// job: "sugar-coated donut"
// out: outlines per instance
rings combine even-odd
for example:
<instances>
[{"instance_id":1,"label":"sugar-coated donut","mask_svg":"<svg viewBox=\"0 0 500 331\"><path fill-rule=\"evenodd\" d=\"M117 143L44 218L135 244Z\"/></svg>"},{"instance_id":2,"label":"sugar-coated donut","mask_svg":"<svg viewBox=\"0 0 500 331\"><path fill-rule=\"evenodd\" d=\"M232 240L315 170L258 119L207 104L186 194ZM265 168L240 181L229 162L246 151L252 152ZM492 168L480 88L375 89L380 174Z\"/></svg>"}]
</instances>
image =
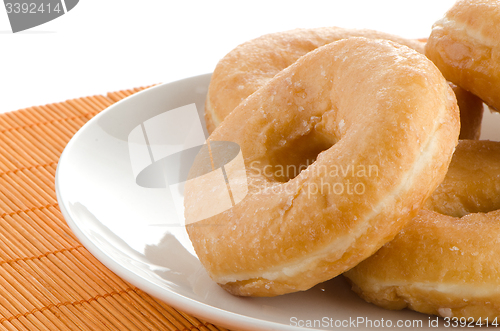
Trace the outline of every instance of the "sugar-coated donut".
<instances>
[{"instance_id":1,"label":"sugar-coated donut","mask_svg":"<svg viewBox=\"0 0 500 331\"><path fill-rule=\"evenodd\" d=\"M240 145L247 173L247 182L231 183L231 189L238 189L237 185L248 185L248 195L230 209L200 221L200 202L212 195L215 189L209 180L192 185L187 181L184 194L186 227L196 253L212 279L233 294L245 296L272 296L306 289L334 277L351 268L372 254L397 234L418 211L445 176L459 133L459 115L455 96L440 72L426 57L409 48L387 40L373 40L357 37L334 42L312 51L281 72L237 107L211 135L207 142L228 141ZM303 171L282 177L283 166ZM232 177L231 169L226 169L227 176Z\"/></svg>"},{"instance_id":2,"label":"sugar-coated donut","mask_svg":"<svg viewBox=\"0 0 500 331\"><path fill-rule=\"evenodd\" d=\"M500 203L500 142L476 141L460 140L445 179L415 218L390 242L385 245L375 254L344 274L352 282L354 290L366 300L388 309L402 309L407 307L420 312L446 317L465 318L484 323L500 317Z\"/></svg>"},{"instance_id":3,"label":"sugar-coated donut","mask_svg":"<svg viewBox=\"0 0 500 331\"><path fill-rule=\"evenodd\" d=\"M337 40L353 37L363 37L373 39L385 39L394 41L412 48L422 53L424 52L424 43L416 40L412 40L386 33L364 29L348 29L337 27L327 27L323 28L298 29L282 32L267 34L239 45L220 60L213 72L205 105L205 117L207 128L209 133L213 131L231 111L250 95L281 71L293 63L302 56L319 47Z\"/></svg>"},{"instance_id":4,"label":"sugar-coated donut","mask_svg":"<svg viewBox=\"0 0 500 331\"><path fill-rule=\"evenodd\" d=\"M205 104L205 120L210 134L228 114L246 98L266 83L278 73L293 63L302 56L318 47L334 41L355 36L373 39L385 39L394 41L414 49L420 53L424 53L425 40L413 40L377 31L362 29L348 29L337 27L327 27L323 28L299 29L288 31L268 34L249 41L238 46L219 61L212 76ZM460 111L462 125L459 139L479 139L483 109L482 101L477 97L457 86L453 85Z\"/></svg>"},{"instance_id":5,"label":"sugar-coated donut","mask_svg":"<svg viewBox=\"0 0 500 331\"><path fill-rule=\"evenodd\" d=\"M458 0L442 19L435 23L425 48L426 54L438 67L447 79L478 96L490 106L500 111L500 0Z\"/></svg>"}]
</instances>

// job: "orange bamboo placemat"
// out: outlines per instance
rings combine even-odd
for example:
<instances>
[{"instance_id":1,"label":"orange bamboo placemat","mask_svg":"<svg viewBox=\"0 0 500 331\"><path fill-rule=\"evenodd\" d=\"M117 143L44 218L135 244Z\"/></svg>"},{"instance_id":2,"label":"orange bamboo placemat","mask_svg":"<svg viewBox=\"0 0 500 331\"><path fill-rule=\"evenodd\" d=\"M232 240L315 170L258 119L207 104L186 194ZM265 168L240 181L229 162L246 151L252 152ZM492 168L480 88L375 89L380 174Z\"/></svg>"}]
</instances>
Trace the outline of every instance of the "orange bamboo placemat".
<instances>
[{"instance_id":1,"label":"orange bamboo placemat","mask_svg":"<svg viewBox=\"0 0 500 331\"><path fill-rule=\"evenodd\" d=\"M80 244L65 222L57 204L54 181L58 159L68 141L80 127L99 112L115 102L142 89L141 88L70 100L60 103L28 108L0 115L0 330L137 330L226 330L197 319L154 298L121 279L103 265Z\"/></svg>"}]
</instances>

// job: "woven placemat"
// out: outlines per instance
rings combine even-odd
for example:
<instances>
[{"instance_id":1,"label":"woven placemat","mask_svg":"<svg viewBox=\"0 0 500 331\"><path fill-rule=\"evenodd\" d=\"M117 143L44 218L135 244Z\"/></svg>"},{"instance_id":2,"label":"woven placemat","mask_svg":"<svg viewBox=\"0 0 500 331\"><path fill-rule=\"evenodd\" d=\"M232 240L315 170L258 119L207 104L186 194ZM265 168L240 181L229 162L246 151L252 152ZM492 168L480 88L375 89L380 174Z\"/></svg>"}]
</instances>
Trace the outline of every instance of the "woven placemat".
<instances>
[{"instance_id":1,"label":"woven placemat","mask_svg":"<svg viewBox=\"0 0 500 331\"><path fill-rule=\"evenodd\" d=\"M56 198L54 181L57 163L60 155L69 140L83 124L108 106L142 89L138 88L108 94L82 98L0 114L0 330L157 330L226 330L179 311L152 297L118 277L103 265L82 246L67 225L59 209Z\"/></svg>"}]
</instances>

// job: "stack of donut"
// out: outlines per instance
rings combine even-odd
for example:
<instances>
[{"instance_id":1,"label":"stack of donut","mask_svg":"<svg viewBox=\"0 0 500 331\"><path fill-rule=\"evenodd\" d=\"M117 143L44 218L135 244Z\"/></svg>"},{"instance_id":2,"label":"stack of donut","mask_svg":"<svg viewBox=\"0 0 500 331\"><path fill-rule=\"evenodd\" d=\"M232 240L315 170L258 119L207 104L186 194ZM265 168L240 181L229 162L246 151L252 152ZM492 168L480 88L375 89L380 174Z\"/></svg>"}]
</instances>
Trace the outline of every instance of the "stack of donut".
<instances>
[{"instance_id":1,"label":"stack of donut","mask_svg":"<svg viewBox=\"0 0 500 331\"><path fill-rule=\"evenodd\" d=\"M436 24L426 43L368 30L351 30L339 28L303 29L266 35L239 46L220 61L213 74L206 101L205 116L210 136L206 142L231 141L240 146L246 169L246 180L228 184L233 191L240 185L248 187L248 195L232 208L200 221L196 206L204 196L213 194L210 179L203 186L186 184L185 193L186 227L198 257L214 281L232 294L244 296L272 296L308 289L317 284L343 274L349 279L355 292L368 301L389 309L405 308L446 317L466 317L482 323L500 316L500 197L500 143L471 139L479 139L484 100L491 108L500 109L500 29L494 22L500 22L500 2L491 0L461 0ZM232 168L227 168L225 176L231 177ZM283 174L282 168L297 170Z\"/></svg>"}]
</instances>

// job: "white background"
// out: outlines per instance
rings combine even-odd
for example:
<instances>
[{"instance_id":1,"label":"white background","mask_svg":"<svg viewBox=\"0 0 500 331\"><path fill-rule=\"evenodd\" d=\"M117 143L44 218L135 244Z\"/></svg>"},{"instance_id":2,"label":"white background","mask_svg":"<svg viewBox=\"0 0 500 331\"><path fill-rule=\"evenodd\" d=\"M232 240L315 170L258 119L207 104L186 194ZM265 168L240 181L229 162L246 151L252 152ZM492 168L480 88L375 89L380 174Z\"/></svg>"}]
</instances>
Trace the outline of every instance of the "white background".
<instances>
[{"instance_id":1,"label":"white background","mask_svg":"<svg viewBox=\"0 0 500 331\"><path fill-rule=\"evenodd\" d=\"M80 0L77 6L66 14L52 21L26 31L12 34L5 8L0 5L0 113L36 105L64 101L68 99L175 80L212 71L218 60L238 44L262 34L302 27L336 26L358 28L370 28L401 35L409 38L428 37L432 25L453 4L454 0L391 1L387 0L367 1L252 1L232 1L102 0Z\"/></svg>"}]
</instances>

